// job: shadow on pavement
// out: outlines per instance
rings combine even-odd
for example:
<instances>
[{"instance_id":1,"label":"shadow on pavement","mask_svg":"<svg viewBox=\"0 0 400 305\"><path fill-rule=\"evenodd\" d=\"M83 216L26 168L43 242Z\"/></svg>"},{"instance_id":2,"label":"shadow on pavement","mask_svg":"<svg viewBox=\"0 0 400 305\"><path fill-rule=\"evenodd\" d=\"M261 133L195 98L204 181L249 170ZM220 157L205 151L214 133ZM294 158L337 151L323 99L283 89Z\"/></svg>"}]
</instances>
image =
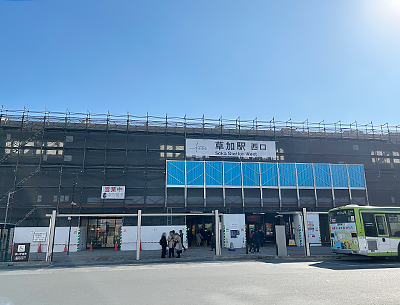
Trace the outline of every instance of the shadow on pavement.
<instances>
[{"instance_id":1,"label":"shadow on pavement","mask_svg":"<svg viewBox=\"0 0 400 305\"><path fill-rule=\"evenodd\" d=\"M311 267L315 267L320 268L334 270L347 270L368 269L377 269L396 268L400 268L400 262L394 258L385 258L377 260L374 260L370 258L365 257L356 257L358 258L347 259L343 259L329 260L317 262L310 264Z\"/></svg>"}]
</instances>

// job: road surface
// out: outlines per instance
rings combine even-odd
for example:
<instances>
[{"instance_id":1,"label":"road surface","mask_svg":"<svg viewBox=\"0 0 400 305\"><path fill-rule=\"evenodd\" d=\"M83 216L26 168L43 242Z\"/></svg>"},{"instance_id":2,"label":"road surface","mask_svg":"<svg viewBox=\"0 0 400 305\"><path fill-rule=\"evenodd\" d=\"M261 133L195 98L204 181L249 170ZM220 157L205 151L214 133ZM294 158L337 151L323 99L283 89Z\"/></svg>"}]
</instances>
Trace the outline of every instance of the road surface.
<instances>
[{"instance_id":1,"label":"road surface","mask_svg":"<svg viewBox=\"0 0 400 305\"><path fill-rule=\"evenodd\" d=\"M0 304L75 304L250 304L400 304L400 263L391 260L379 262L367 260L338 260L303 262L299 261L258 261L254 260L198 262L186 262L176 260L158 264L118 265L69 267L40 267L28 268L8 267L0 269Z\"/></svg>"}]
</instances>

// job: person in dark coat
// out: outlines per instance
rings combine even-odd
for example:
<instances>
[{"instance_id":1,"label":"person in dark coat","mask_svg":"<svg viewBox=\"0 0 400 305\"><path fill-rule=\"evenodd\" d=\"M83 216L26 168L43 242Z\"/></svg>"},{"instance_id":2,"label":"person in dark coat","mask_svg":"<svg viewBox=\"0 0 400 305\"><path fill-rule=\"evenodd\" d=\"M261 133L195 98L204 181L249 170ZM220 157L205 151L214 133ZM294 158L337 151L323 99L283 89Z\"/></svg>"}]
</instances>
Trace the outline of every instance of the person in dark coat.
<instances>
[{"instance_id":1,"label":"person in dark coat","mask_svg":"<svg viewBox=\"0 0 400 305\"><path fill-rule=\"evenodd\" d=\"M253 240L255 248L255 252L259 252L260 247L261 245L262 235L260 231L255 231L253 235Z\"/></svg>"},{"instance_id":2,"label":"person in dark coat","mask_svg":"<svg viewBox=\"0 0 400 305\"><path fill-rule=\"evenodd\" d=\"M182 231L183 230L179 230L179 235L181 239L183 251L184 250L186 253L186 249L184 245L184 235Z\"/></svg>"},{"instance_id":3,"label":"person in dark coat","mask_svg":"<svg viewBox=\"0 0 400 305\"><path fill-rule=\"evenodd\" d=\"M209 251L214 251L216 247L216 238L214 232L212 232L211 235L211 240L210 242L211 246L211 250Z\"/></svg>"},{"instance_id":4,"label":"person in dark coat","mask_svg":"<svg viewBox=\"0 0 400 305\"><path fill-rule=\"evenodd\" d=\"M165 232L162 235L161 239L160 239L159 243L161 246L162 247L161 258L166 258L167 239L167 236Z\"/></svg>"}]
</instances>

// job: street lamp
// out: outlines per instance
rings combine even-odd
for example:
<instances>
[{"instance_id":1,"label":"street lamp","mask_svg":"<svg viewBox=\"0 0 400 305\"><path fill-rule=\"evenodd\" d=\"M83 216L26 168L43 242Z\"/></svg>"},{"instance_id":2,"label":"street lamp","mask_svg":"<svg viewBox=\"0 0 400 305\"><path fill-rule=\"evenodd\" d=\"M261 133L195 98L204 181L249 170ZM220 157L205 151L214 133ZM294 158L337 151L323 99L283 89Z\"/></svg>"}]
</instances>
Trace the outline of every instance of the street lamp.
<instances>
[{"instance_id":1,"label":"street lamp","mask_svg":"<svg viewBox=\"0 0 400 305\"><path fill-rule=\"evenodd\" d=\"M70 216L68 217L69 223L69 229L68 240L67 255L69 255L70 243L71 228L72 224L72 216ZM73 212L73 207L77 204L74 201L74 195L75 185L75 181L74 179L72 192L71 207L71 215Z\"/></svg>"}]
</instances>

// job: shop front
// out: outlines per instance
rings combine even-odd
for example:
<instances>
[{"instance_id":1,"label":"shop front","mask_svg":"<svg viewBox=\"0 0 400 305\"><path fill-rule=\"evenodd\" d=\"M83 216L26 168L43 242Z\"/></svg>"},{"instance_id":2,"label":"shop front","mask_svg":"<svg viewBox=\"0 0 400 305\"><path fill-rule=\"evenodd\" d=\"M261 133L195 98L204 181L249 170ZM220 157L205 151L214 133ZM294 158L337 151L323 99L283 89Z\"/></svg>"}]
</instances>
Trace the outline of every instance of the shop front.
<instances>
[{"instance_id":1,"label":"shop front","mask_svg":"<svg viewBox=\"0 0 400 305\"><path fill-rule=\"evenodd\" d=\"M92 245L93 248L114 248L116 243L118 247L120 243L121 228L122 226L122 218L109 219L93 218L89 218L88 221L87 244L87 249Z\"/></svg>"}]
</instances>

